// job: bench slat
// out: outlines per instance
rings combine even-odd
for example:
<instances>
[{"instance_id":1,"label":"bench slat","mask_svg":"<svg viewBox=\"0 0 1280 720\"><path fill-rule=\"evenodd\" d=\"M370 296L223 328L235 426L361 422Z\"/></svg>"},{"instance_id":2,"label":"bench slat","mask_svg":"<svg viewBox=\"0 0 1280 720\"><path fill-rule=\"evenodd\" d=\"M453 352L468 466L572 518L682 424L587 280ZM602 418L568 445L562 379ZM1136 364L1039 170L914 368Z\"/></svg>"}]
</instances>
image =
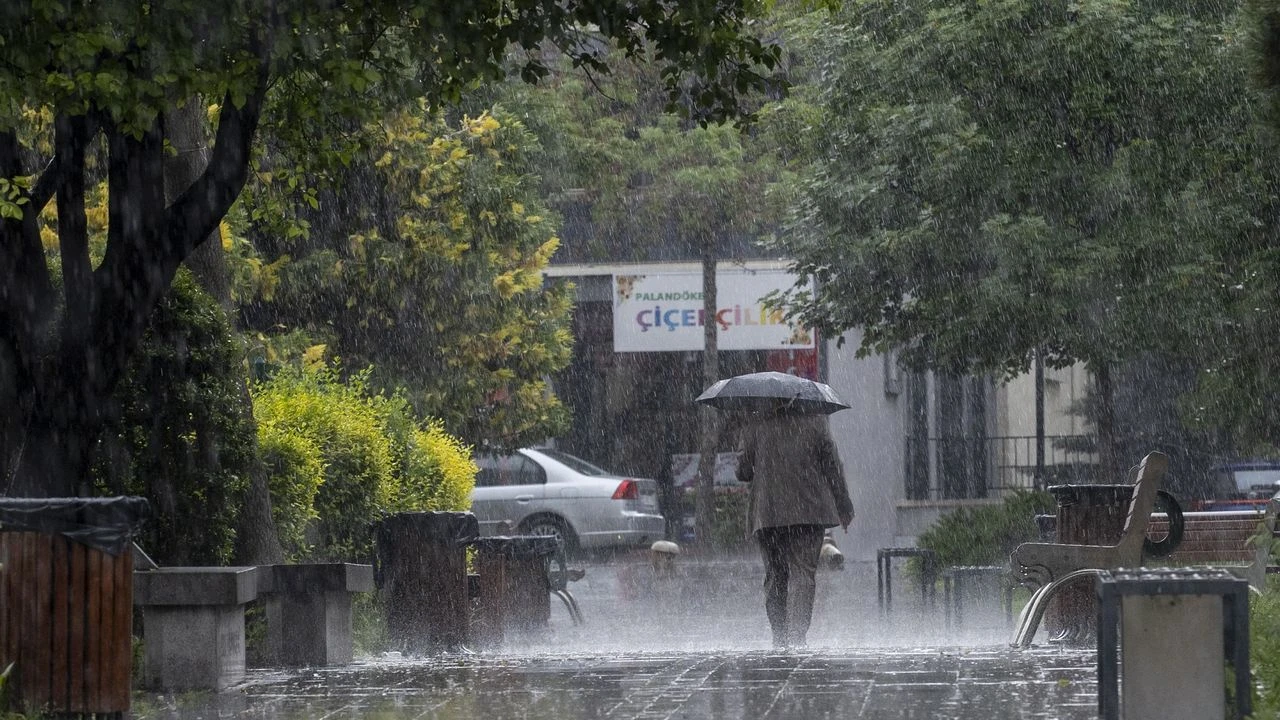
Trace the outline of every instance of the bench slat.
<instances>
[{"instance_id":1,"label":"bench slat","mask_svg":"<svg viewBox=\"0 0 1280 720\"><path fill-rule=\"evenodd\" d=\"M1191 564L1210 564L1216 562L1249 563L1254 560L1254 554L1250 552L1240 552L1236 553L1216 551L1212 552L1185 552L1178 551L1163 559L1167 561Z\"/></svg>"},{"instance_id":2,"label":"bench slat","mask_svg":"<svg viewBox=\"0 0 1280 720\"><path fill-rule=\"evenodd\" d=\"M88 628L102 628L101 597L102 573L101 553L93 552L86 556L87 622ZM101 650L101 634L97 632L88 632L85 653L85 665L90 671L84 673L85 697L86 704L90 707L98 707L101 700L100 694L101 688L100 677L96 669L100 662Z\"/></svg>"},{"instance_id":3,"label":"bench slat","mask_svg":"<svg viewBox=\"0 0 1280 720\"><path fill-rule=\"evenodd\" d=\"M32 606L30 628L35 629L41 636L27 646L31 668L38 675L34 678L25 674L28 688L34 697L47 702L51 696L52 682L52 665L51 638L44 635L52 620L50 616L52 585L52 550L55 536L31 533L29 548L34 568L33 575L37 582L34 592L35 601L28 604Z\"/></svg>"},{"instance_id":4,"label":"bench slat","mask_svg":"<svg viewBox=\"0 0 1280 720\"><path fill-rule=\"evenodd\" d=\"M1177 549L1163 560L1168 562L1195 564L1230 563L1252 563L1256 557L1256 549L1250 541L1257 533L1264 518L1263 514L1251 512L1197 512L1184 514L1184 532L1182 541ZM1158 538L1166 534L1168 530L1167 516L1160 514L1153 517L1149 525L1148 536Z\"/></svg>"}]
</instances>

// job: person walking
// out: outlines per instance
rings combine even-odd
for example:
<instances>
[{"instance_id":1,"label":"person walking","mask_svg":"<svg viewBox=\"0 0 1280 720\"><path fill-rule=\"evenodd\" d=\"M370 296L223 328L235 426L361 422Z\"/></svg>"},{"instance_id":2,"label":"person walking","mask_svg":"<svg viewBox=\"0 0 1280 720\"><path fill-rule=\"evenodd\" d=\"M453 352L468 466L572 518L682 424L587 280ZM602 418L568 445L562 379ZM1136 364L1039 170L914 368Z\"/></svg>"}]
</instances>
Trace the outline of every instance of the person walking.
<instances>
[{"instance_id":1,"label":"person walking","mask_svg":"<svg viewBox=\"0 0 1280 720\"><path fill-rule=\"evenodd\" d=\"M743 425L737 479L750 484L747 528L759 543L765 568L765 607L775 647L804 647L811 620L815 591L815 574L826 529L840 525L847 529L855 514L825 415L799 414L782 401L770 411L753 414Z\"/></svg>"}]
</instances>

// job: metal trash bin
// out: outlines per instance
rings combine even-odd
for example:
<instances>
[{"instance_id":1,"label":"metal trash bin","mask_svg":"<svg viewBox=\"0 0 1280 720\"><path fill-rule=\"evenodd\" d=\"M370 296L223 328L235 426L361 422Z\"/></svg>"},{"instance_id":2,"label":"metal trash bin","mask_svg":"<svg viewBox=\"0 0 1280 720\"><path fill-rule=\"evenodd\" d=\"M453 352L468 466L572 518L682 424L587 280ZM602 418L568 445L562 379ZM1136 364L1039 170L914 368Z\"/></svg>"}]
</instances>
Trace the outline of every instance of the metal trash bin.
<instances>
[{"instance_id":1,"label":"metal trash bin","mask_svg":"<svg viewBox=\"0 0 1280 720\"><path fill-rule=\"evenodd\" d=\"M0 498L0 668L13 666L6 686L10 711L26 713L87 714L125 713L129 710L132 667L132 535L150 511L146 499L135 497L108 498Z\"/></svg>"},{"instance_id":2,"label":"metal trash bin","mask_svg":"<svg viewBox=\"0 0 1280 720\"><path fill-rule=\"evenodd\" d=\"M376 560L375 569L375 584L382 592L387 614L388 633L391 640L411 654L459 649L469 640L469 616L466 561L466 545L478 537L479 529L477 518L471 512L404 512L387 516L375 525Z\"/></svg>"},{"instance_id":3,"label":"metal trash bin","mask_svg":"<svg viewBox=\"0 0 1280 720\"><path fill-rule=\"evenodd\" d=\"M512 536L480 538L471 543L476 550L475 562L478 579L478 601L475 620L475 629L478 641L487 646L500 645L508 631L526 631L546 626L550 618L550 562L559 550L559 542L554 536Z\"/></svg>"},{"instance_id":4,"label":"metal trash bin","mask_svg":"<svg viewBox=\"0 0 1280 720\"><path fill-rule=\"evenodd\" d=\"M1120 540L1132 497L1133 484L1081 484L1049 486L1048 491L1056 498L1055 530L1057 543L1087 545L1114 545ZM1095 632L1096 602L1092 588L1084 583L1062 589L1049 611L1046 624L1052 636L1077 642L1091 642Z\"/></svg>"}]
</instances>

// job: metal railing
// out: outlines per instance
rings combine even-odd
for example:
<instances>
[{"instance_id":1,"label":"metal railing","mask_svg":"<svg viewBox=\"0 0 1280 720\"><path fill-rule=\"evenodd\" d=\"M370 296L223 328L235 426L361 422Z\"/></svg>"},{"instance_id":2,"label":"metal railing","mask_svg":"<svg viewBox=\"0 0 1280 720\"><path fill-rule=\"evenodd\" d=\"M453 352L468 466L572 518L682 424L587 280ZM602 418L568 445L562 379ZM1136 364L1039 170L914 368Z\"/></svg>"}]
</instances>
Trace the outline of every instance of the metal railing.
<instances>
[{"instance_id":1,"label":"metal railing","mask_svg":"<svg viewBox=\"0 0 1280 720\"><path fill-rule=\"evenodd\" d=\"M925 438L907 437L905 445L905 480L906 498L913 500L1000 498L1018 489L1037 488L1036 436L954 436ZM1052 484L1087 481L1092 475L1097 461L1092 436L1080 435L1045 436L1044 449L1044 476L1039 484L1040 488Z\"/></svg>"}]
</instances>

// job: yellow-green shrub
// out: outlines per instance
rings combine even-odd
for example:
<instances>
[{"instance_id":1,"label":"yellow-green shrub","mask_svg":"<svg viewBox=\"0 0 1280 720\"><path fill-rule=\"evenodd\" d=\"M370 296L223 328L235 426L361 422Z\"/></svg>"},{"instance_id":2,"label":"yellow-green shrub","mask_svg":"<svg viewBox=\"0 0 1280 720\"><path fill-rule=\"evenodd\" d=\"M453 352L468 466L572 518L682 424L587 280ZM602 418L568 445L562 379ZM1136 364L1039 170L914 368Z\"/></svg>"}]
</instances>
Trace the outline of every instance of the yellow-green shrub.
<instances>
[{"instance_id":1,"label":"yellow-green shrub","mask_svg":"<svg viewBox=\"0 0 1280 720\"><path fill-rule=\"evenodd\" d=\"M324 464L323 477L314 494L316 546L305 553L315 560L338 560L367 558L371 547L368 524L388 507L395 481L392 443L379 410L363 393L363 386L358 377L350 384L343 384L332 369L321 368L313 370L286 369L259 386L255 395L255 412L260 424L305 437L318 448ZM288 478L276 476L271 482L288 485Z\"/></svg>"},{"instance_id":2,"label":"yellow-green shrub","mask_svg":"<svg viewBox=\"0 0 1280 720\"><path fill-rule=\"evenodd\" d=\"M440 421L431 421L424 427L413 429L406 449L404 470L395 504L398 510L440 510L457 511L469 509L477 468L471 458L470 448L454 437L445 432Z\"/></svg>"},{"instance_id":3,"label":"yellow-green shrub","mask_svg":"<svg viewBox=\"0 0 1280 720\"><path fill-rule=\"evenodd\" d=\"M255 410L259 423L259 440L270 467L274 516L287 553L292 559L333 560L368 559L371 551L370 525L387 511L468 510L476 469L467 446L445 432L440 422L420 422L403 395L369 394L366 383L367 371L341 382L335 368L287 369L255 388Z\"/></svg>"},{"instance_id":4,"label":"yellow-green shrub","mask_svg":"<svg viewBox=\"0 0 1280 720\"><path fill-rule=\"evenodd\" d=\"M314 500L324 479L325 464L322 451L315 441L305 433L275 419L258 423L259 451L267 471L272 503L273 517L287 560L300 561L310 554L305 534L309 524L318 519ZM287 396L277 393L271 396L261 397L259 401L278 401ZM259 411L259 415L279 416L278 407L267 412Z\"/></svg>"}]
</instances>

